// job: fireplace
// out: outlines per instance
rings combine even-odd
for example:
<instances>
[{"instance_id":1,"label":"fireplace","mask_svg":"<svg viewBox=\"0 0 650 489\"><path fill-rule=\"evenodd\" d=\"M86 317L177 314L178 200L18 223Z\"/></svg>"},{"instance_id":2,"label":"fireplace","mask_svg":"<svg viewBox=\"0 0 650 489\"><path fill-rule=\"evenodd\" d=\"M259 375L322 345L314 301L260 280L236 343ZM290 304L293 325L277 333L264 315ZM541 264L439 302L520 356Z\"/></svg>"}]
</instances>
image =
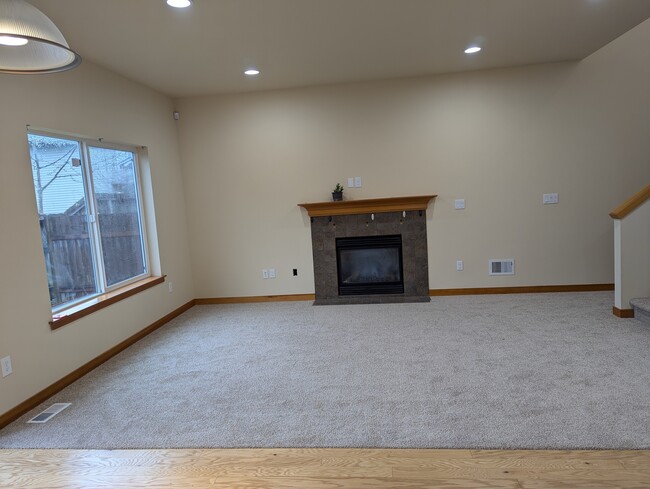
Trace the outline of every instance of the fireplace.
<instances>
[{"instance_id":1,"label":"fireplace","mask_svg":"<svg viewBox=\"0 0 650 489\"><path fill-rule=\"evenodd\" d=\"M314 269L315 305L429 302L427 244L427 226L426 209L435 195L420 196L299 204L308 211L311 223L312 245Z\"/></svg>"},{"instance_id":2,"label":"fireplace","mask_svg":"<svg viewBox=\"0 0 650 489\"><path fill-rule=\"evenodd\" d=\"M368 236L341 238L336 238L338 289L340 296L353 295L384 294L404 294L402 246L402 235L383 235L381 236Z\"/></svg>"}]
</instances>

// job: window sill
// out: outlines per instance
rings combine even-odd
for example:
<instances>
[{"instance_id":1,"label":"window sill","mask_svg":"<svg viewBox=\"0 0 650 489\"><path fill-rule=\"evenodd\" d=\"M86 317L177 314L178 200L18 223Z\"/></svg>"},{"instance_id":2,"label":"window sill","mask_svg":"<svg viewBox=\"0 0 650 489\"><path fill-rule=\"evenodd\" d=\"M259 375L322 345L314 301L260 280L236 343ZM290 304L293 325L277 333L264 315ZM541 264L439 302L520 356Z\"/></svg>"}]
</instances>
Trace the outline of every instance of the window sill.
<instances>
[{"instance_id":1,"label":"window sill","mask_svg":"<svg viewBox=\"0 0 650 489\"><path fill-rule=\"evenodd\" d=\"M165 276L161 276L149 277L114 291L100 295L76 307L69 312L63 312L57 317L52 319L49 323L52 330L57 329L72 322L95 312L125 299L147 289L164 282Z\"/></svg>"}]
</instances>

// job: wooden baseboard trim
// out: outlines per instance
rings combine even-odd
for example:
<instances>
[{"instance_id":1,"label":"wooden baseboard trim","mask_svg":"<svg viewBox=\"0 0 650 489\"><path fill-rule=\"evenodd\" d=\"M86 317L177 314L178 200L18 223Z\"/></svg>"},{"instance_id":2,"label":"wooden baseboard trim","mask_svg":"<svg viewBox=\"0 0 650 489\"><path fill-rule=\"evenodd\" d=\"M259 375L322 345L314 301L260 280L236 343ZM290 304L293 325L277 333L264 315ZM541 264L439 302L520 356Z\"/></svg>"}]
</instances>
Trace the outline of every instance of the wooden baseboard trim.
<instances>
[{"instance_id":1,"label":"wooden baseboard trim","mask_svg":"<svg viewBox=\"0 0 650 489\"><path fill-rule=\"evenodd\" d=\"M91 371L146 336L181 314L195 305L195 301L192 300L185 304L138 332L62 378L28 399L0 416L0 430L6 426Z\"/></svg>"},{"instance_id":2,"label":"wooden baseboard trim","mask_svg":"<svg viewBox=\"0 0 650 489\"><path fill-rule=\"evenodd\" d=\"M634 309L620 309L614 306L612 309L613 314L617 317L620 318L634 318Z\"/></svg>"},{"instance_id":3,"label":"wooden baseboard trim","mask_svg":"<svg viewBox=\"0 0 650 489\"><path fill-rule=\"evenodd\" d=\"M528 286L506 287L468 288L442 289L429 289L429 296L476 295L495 294L545 293L556 292L575 292L608 291L614 290L614 284L586 284L564 285ZM195 299L195 305L235 304L244 303L279 302L288 301L311 301L315 300L315 294L293 294L289 295L259 296L230 297L216 298L201 298Z\"/></svg>"},{"instance_id":4,"label":"wooden baseboard trim","mask_svg":"<svg viewBox=\"0 0 650 489\"><path fill-rule=\"evenodd\" d=\"M257 296L234 297L214 298L203 298L195 299L195 305L201 305L228 304L251 303L276 302L293 301L315 301L315 294L291 294L289 295Z\"/></svg>"},{"instance_id":5,"label":"wooden baseboard trim","mask_svg":"<svg viewBox=\"0 0 650 489\"><path fill-rule=\"evenodd\" d=\"M431 296L477 295L494 294L510 294L533 293L571 292L609 291L614 290L614 284L577 284L575 285L556 285L534 286L498 287L476 288L437 289L430 289L429 294Z\"/></svg>"}]
</instances>

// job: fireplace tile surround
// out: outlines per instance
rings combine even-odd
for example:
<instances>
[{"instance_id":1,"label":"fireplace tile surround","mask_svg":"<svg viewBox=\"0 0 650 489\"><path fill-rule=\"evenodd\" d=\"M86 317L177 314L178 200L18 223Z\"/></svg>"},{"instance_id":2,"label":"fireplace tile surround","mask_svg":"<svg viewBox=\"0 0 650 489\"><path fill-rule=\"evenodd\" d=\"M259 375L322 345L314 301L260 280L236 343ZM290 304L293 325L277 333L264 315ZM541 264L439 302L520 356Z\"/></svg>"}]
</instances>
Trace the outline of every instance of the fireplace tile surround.
<instances>
[{"instance_id":1,"label":"fireplace tile surround","mask_svg":"<svg viewBox=\"0 0 650 489\"><path fill-rule=\"evenodd\" d=\"M427 196L419 210L396 211L386 212L394 206L381 205L398 199L376 199L365 201L347 201L348 212L344 203L333 207L332 215L321 215L328 212L321 208L326 204L300 204L309 211L309 206L317 206L319 215L311 214L311 225L315 288L315 305L426 302L430 301L429 293L426 218L426 205L434 196ZM402 235L402 250L404 285L404 294L383 294L344 296L339 296L337 269L336 238L348 237L394 235ZM379 203L379 206L365 206L367 202ZM367 213L364 211L378 209L374 212Z\"/></svg>"}]
</instances>

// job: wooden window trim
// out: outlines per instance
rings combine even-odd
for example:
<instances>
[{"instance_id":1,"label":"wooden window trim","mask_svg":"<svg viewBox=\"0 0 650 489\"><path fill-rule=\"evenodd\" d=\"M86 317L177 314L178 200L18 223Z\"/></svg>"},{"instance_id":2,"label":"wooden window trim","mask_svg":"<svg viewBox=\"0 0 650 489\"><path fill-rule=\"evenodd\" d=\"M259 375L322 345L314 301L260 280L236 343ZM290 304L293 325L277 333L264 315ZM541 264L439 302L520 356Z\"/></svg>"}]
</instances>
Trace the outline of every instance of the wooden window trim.
<instances>
[{"instance_id":1,"label":"wooden window trim","mask_svg":"<svg viewBox=\"0 0 650 489\"><path fill-rule=\"evenodd\" d=\"M54 330L111 305L116 303L145 290L164 282L166 275L161 276L151 276L115 290L100 295L75 307L73 312L67 313L64 310L59 317L52 319L49 323L52 330Z\"/></svg>"}]
</instances>

